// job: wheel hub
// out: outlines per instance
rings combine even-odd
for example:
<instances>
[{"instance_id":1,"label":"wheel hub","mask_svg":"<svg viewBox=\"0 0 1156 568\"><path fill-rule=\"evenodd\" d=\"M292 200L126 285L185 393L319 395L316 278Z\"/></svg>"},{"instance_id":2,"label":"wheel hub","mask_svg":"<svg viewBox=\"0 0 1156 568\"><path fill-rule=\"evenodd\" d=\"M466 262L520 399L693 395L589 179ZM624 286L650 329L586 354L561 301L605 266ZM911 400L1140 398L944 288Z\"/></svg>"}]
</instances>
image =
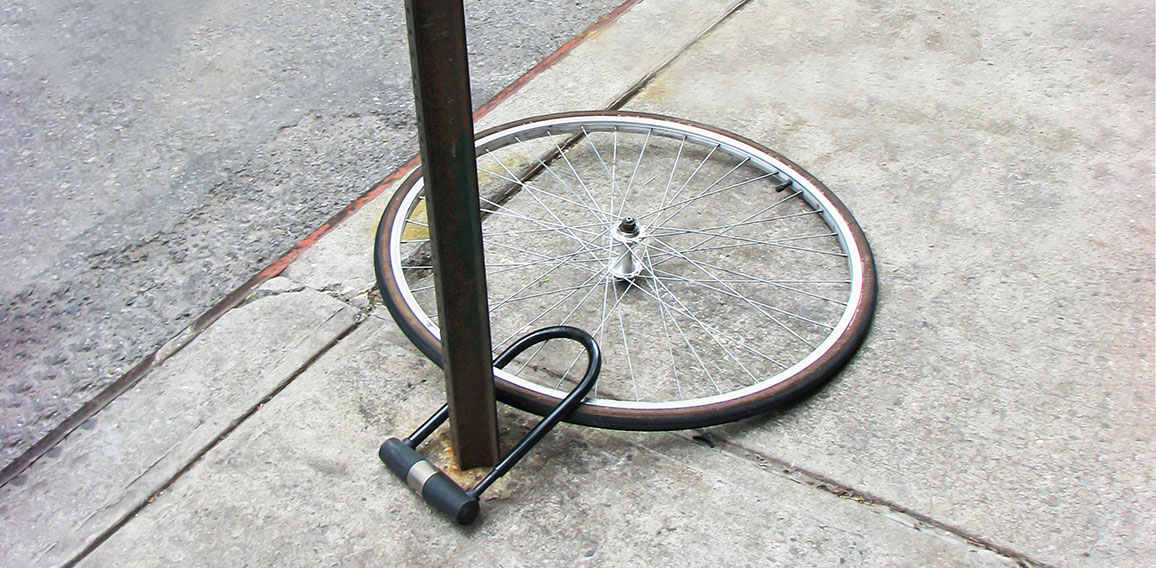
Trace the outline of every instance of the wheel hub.
<instances>
[{"instance_id":1,"label":"wheel hub","mask_svg":"<svg viewBox=\"0 0 1156 568\"><path fill-rule=\"evenodd\" d=\"M613 277L620 280L630 280L641 274L645 269L644 261L646 250L645 238L646 234L633 217L625 217L612 232L613 252L608 269Z\"/></svg>"}]
</instances>

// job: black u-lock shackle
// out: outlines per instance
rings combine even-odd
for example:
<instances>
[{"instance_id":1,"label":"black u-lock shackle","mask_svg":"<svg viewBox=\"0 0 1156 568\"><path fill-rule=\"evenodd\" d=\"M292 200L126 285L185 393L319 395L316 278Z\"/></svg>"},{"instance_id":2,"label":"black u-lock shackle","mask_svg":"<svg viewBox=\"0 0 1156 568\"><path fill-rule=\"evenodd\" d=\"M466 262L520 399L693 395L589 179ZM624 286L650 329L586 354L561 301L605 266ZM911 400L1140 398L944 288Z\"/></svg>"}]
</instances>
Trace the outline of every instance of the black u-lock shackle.
<instances>
[{"instance_id":1,"label":"black u-lock shackle","mask_svg":"<svg viewBox=\"0 0 1156 568\"><path fill-rule=\"evenodd\" d=\"M535 331L519 339L494 360L493 367L501 369L529 347L553 339L570 339L580 342L587 352L588 362L586 373L573 390L545 417L473 488L465 490L434 465L417 453L416 448L448 418L448 406L444 405L409 437L402 439L390 438L379 448L379 457L392 472L432 506L461 525L473 523L480 511L479 498L482 493L515 465L555 426L575 409L595 384L601 368L601 352L596 342L590 334L580 329L568 326L555 326Z\"/></svg>"}]
</instances>

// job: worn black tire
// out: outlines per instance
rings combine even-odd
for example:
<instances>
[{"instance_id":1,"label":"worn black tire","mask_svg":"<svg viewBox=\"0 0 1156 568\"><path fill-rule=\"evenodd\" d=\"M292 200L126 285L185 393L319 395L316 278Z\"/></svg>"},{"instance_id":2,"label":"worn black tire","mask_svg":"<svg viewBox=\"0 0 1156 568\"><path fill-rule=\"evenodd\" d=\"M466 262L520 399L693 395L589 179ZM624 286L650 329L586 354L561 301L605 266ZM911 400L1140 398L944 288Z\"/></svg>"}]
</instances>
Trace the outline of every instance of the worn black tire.
<instances>
[{"instance_id":1,"label":"worn black tire","mask_svg":"<svg viewBox=\"0 0 1156 568\"><path fill-rule=\"evenodd\" d=\"M625 124L642 121L676 130L682 129L695 135L723 139L743 151L756 153L775 164L780 173L822 200L825 213L842 228L850 269L857 277L857 285L840 323L846 323L825 349L798 371L754 391L732 399L679 408L636 408L589 404L582 405L568 418L569 422L603 428L629 430L669 430L703 427L747 418L793 402L812 393L841 369L858 349L867 334L874 311L877 292L876 276L872 253L862 230L841 201L820 181L792 162L759 144L728 132L684 120L649 114L621 112L576 112L534 117L490 129L478 135L479 147L488 140L500 139L506 133L554 122L579 121L621 121ZM401 289L403 277L395 272L390 243L391 236L409 212L401 210L404 201L422 179L418 168L404 181L386 207L376 236L374 258L377 282L385 304L404 334L435 364L443 365L440 341L413 311ZM560 398L530 389L497 376L495 384L497 399L518 408L544 416L558 403Z\"/></svg>"}]
</instances>

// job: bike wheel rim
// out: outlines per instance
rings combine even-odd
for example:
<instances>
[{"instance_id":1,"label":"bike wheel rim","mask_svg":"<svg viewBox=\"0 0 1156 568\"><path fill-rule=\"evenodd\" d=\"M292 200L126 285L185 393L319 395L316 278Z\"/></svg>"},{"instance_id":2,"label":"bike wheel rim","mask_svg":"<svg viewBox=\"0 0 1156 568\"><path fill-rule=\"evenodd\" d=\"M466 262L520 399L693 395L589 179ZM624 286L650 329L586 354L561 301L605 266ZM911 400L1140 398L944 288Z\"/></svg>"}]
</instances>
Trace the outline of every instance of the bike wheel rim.
<instances>
[{"instance_id":1,"label":"bike wheel rim","mask_svg":"<svg viewBox=\"0 0 1156 568\"><path fill-rule=\"evenodd\" d=\"M759 170L780 172L802 190L801 198L819 211L825 224L834 230L840 247L847 255L846 264L851 284L845 309L831 332L807 355L770 377L741 388L714 395L669 401L637 401L596 398L586 402L582 412L597 414L640 413L654 414L694 412L729 406L741 407L748 399L764 398L790 388L792 379L811 370L830 367L834 359L845 360L846 354L840 352L851 343L857 344L861 334L851 328L863 325L873 309L874 283L873 263L860 229L845 207L821 182L787 159L759 145L732 134L676 119L635 113L573 113L530 119L492 129L479 135L476 145L480 154L490 147L500 147L518 137L530 138L545 133L581 134L615 126L626 132L648 132L685 139L704 146L711 145L732 156L746 158ZM429 343L440 349L440 333L437 325L411 291L405 279L401 244L406 221L421 196L423 180L416 171L398 192L402 199L391 204L390 224L382 234L389 249L390 270L384 284L408 310L402 316L416 322ZM495 370L496 378L518 390L551 399L559 399L566 395L564 391L526 380L504 370Z\"/></svg>"}]
</instances>

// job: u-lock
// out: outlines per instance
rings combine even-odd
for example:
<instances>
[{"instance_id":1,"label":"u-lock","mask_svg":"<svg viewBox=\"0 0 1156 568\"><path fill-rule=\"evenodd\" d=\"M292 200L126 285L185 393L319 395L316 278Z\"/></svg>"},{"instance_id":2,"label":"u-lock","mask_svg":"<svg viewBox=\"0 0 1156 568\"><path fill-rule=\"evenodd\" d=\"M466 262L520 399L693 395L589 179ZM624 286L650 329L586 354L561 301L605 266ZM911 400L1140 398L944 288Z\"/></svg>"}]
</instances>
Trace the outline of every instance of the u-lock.
<instances>
[{"instance_id":1,"label":"u-lock","mask_svg":"<svg viewBox=\"0 0 1156 568\"><path fill-rule=\"evenodd\" d=\"M476 519L480 511L479 498L482 493L521 460L549 431L578 407L595 384L601 369L601 352L594 338L583 330L568 326L555 326L535 331L519 339L494 360L493 367L501 369L529 347L553 339L569 339L579 342L586 350L588 361L586 372L575 388L545 417L479 482L471 489L464 489L438 468L419 454L415 449L448 418L448 406L444 405L411 435L403 439L391 438L385 441L379 450L379 457L392 472L435 509L462 525L468 525Z\"/></svg>"}]
</instances>

